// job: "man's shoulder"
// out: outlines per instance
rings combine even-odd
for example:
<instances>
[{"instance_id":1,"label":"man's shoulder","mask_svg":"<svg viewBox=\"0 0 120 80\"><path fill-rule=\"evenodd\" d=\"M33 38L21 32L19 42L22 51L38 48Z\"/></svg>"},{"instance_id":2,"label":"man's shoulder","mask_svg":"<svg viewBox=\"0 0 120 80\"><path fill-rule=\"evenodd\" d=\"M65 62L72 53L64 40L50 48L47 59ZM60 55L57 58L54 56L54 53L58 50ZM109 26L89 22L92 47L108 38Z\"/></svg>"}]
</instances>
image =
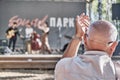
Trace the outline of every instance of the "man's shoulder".
<instances>
[{"instance_id":1,"label":"man's shoulder","mask_svg":"<svg viewBox=\"0 0 120 80\"><path fill-rule=\"evenodd\" d=\"M62 59L58 61L56 66L63 66L61 67L66 66L77 61L79 57L77 56L78 57L66 58L62 58Z\"/></svg>"},{"instance_id":2,"label":"man's shoulder","mask_svg":"<svg viewBox=\"0 0 120 80\"><path fill-rule=\"evenodd\" d=\"M73 58L63 58L59 60L57 64L65 64L71 61Z\"/></svg>"},{"instance_id":3,"label":"man's shoulder","mask_svg":"<svg viewBox=\"0 0 120 80\"><path fill-rule=\"evenodd\" d=\"M55 71L61 73L59 72L64 72L65 70L69 70L67 69L71 67L70 66L73 62L73 60L77 57L73 58L63 58L57 62L55 69Z\"/></svg>"},{"instance_id":4,"label":"man's shoulder","mask_svg":"<svg viewBox=\"0 0 120 80\"><path fill-rule=\"evenodd\" d=\"M114 62L117 75L117 76L120 80L120 61L115 61L117 62Z\"/></svg>"}]
</instances>

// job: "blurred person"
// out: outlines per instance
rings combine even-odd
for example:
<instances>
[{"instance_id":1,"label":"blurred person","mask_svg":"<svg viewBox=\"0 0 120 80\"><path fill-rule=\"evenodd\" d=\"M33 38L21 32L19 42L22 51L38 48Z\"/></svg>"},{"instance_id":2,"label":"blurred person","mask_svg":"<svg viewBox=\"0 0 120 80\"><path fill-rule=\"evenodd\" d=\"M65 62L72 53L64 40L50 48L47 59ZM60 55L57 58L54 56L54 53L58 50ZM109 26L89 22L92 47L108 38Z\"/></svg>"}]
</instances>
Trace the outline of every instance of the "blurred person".
<instances>
[{"instance_id":1,"label":"blurred person","mask_svg":"<svg viewBox=\"0 0 120 80\"><path fill-rule=\"evenodd\" d=\"M32 41L31 46L32 44L32 50L36 51L41 49L41 47L42 43L40 39L40 35L35 31L33 31L32 36Z\"/></svg>"},{"instance_id":2,"label":"blurred person","mask_svg":"<svg viewBox=\"0 0 120 80\"><path fill-rule=\"evenodd\" d=\"M29 20L26 24L25 33L26 45L27 54L28 52L29 54L32 53L31 44L31 39L33 31L33 29L30 22Z\"/></svg>"},{"instance_id":3,"label":"blurred person","mask_svg":"<svg viewBox=\"0 0 120 80\"><path fill-rule=\"evenodd\" d=\"M12 44L12 51L14 52L16 46L17 36L20 36L22 38L24 36L20 35L18 28L17 29L17 24L18 24L16 21L10 23L11 25L10 26L6 31L6 36L9 41L8 46L10 49Z\"/></svg>"},{"instance_id":4,"label":"blurred person","mask_svg":"<svg viewBox=\"0 0 120 80\"><path fill-rule=\"evenodd\" d=\"M52 49L50 47L48 37L50 29L48 25L48 22L43 22L41 21L43 20L39 21L38 26L39 29L43 31L43 35L42 33L41 38L42 43L41 50L43 53L46 51L50 54L52 53Z\"/></svg>"},{"instance_id":5,"label":"blurred person","mask_svg":"<svg viewBox=\"0 0 120 80\"><path fill-rule=\"evenodd\" d=\"M117 36L117 30L115 26L109 22L108 21L100 20L97 21L89 25L90 21L89 22L89 17L84 14L80 14L82 15L76 17L75 28L75 34L73 38L69 44L63 55L61 60L56 64L55 73L55 80L120 80L120 63L113 63L113 61L111 59L113 53L117 45L117 40L116 42ZM83 55L79 55L77 56L78 49L81 43L82 39L84 39L84 43L86 50Z\"/></svg>"}]
</instances>

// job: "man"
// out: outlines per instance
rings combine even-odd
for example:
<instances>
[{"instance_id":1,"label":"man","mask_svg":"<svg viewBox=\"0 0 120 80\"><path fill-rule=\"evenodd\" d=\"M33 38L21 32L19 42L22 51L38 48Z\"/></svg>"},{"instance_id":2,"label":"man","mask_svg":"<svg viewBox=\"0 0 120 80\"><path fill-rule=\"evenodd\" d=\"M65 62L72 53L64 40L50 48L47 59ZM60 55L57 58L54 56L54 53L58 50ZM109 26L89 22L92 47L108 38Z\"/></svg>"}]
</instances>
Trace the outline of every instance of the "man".
<instances>
[{"instance_id":1,"label":"man","mask_svg":"<svg viewBox=\"0 0 120 80\"><path fill-rule=\"evenodd\" d=\"M79 15L81 16L77 16L76 20L76 24L75 29L76 27L76 32L74 37L69 44L66 50L63 55L63 59L60 60L57 64L55 70L55 80L118 80L120 79L120 75L118 72L120 66L118 63L117 65L117 69L116 66L114 68L114 64L111 60L111 57L117 45L117 40L116 42L117 34L117 30L114 25L107 21L104 21L100 20L93 23L89 26L89 17L83 14ZM79 47L82 40L83 39L84 39L84 43L86 50L86 52L82 55L77 56L78 48ZM88 27L88 31L87 29Z\"/></svg>"},{"instance_id":2,"label":"man","mask_svg":"<svg viewBox=\"0 0 120 80\"><path fill-rule=\"evenodd\" d=\"M41 51L44 53L46 50L50 55L52 52L52 51L50 47L48 37L50 29L48 26L48 24L49 23L45 22L41 24L41 22L39 22L38 27L39 29L43 31L43 34L41 36L42 45L41 46Z\"/></svg>"},{"instance_id":3,"label":"man","mask_svg":"<svg viewBox=\"0 0 120 80\"><path fill-rule=\"evenodd\" d=\"M31 24L29 20L26 24L25 35L26 41L26 45L27 53L30 53L28 54L32 53L31 44L31 39L33 31L33 27L32 29Z\"/></svg>"},{"instance_id":4,"label":"man","mask_svg":"<svg viewBox=\"0 0 120 80\"><path fill-rule=\"evenodd\" d=\"M35 31L33 31L32 36L32 44L31 42L32 47L31 45L33 51L36 51L41 49L41 47L42 43L40 39L40 35Z\"/></svg>"},{"instance_id":5,"label":"man","mask_svg":"<svg viewBox=\"0 0 120 80\"><path fill-rule=\"evenodd\" d=\"M14 52L16 44L17 39L17 35L19 35L20 36L17 26L17 22L13 22L12 24L11 22L11 26L6 30L6 36L8 40L9 38L9 42L8 47L10 48L12 44L12 51ZM21 36L21 37L22 37L23 36Z\"/></svg>"}]
</instances>

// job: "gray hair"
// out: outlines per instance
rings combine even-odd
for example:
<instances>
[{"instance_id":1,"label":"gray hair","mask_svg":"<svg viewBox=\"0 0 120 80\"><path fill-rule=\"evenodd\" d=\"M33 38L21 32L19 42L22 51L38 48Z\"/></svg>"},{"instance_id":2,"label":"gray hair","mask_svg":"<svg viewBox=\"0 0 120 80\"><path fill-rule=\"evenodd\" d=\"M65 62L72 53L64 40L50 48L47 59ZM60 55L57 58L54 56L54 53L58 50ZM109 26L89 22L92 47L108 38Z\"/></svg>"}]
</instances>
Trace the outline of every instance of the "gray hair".
<instances>
[{"instance_id":1,"label":"gray hair","mask_svg":"<svg viewBox=\"0 0 120 80\"><path fill-rule=\"evenodd\" d=\"M117 37L117 30L115 26L111 23L107 21L103 20L99 20L93 23L89 26L88 34L91 39L93 39L105 42L114 41L116 41Z\"/></svg>"}]
</instances>

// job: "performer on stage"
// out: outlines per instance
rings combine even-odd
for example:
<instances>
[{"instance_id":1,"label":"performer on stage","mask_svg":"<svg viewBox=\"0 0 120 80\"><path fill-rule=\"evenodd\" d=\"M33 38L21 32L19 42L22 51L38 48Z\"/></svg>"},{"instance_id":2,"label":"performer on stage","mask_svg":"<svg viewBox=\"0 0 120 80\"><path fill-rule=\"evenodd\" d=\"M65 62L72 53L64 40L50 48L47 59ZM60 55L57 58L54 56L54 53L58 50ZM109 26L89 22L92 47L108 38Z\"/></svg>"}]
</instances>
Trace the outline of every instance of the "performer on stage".
<instances>
[{"instance_id":1,"label":"performer on stage","mask_svg":"<svg viewBox=\"0 0 120 80\"><path fill-rule=\"evenodd\" d=\"M52 51L49 44L48 36L50 29L48 26L48 23L46 22L42 22L44 23L39 22L38 27L39 29L43 31L43 33L41 37L42 44L41 49L43 52L46 51L47 51L50 55Z\"/></svg>"},{"instance_id":2,"label":"performer on stage","mask_svg":"<svg viewBox=\"0 0 120 80\"><path fill-rule=\"evenodd\" d=\"M31 46L31 39L33 31L33 27L32 29L31 24L29 20L28 23L27 22L25 32L26 44L26 49L29 54L32 53Z\"/></svg>"},{"instance_id":3,"label":"performer on stage","mask_svg":"<svg viewBox=\"0 0 120 80\"><path fill-rule=\"evenodd\" d=\"M17 39L17 35L19 35L21 38L22 36L21 34L20 36L17 26L17 22L12 22L10 27L6 30L6 36L9 41L8 47L11 48L11 44L12 46L12 51L14 52L16 44Z\"/></svg>"},{"instance_id":4,"label":"performer on stage","mask_svg":"<svg viewBox=\"0 0 120 80\"><path fill-rule=\"evenodd\" d=\"M31 44L32 46L32 50L35 51L42 49L41 48L42 43L40 39L40 35L35 31L33 31L32 36L32 40Z\"/></svg>"}]
</instances>

